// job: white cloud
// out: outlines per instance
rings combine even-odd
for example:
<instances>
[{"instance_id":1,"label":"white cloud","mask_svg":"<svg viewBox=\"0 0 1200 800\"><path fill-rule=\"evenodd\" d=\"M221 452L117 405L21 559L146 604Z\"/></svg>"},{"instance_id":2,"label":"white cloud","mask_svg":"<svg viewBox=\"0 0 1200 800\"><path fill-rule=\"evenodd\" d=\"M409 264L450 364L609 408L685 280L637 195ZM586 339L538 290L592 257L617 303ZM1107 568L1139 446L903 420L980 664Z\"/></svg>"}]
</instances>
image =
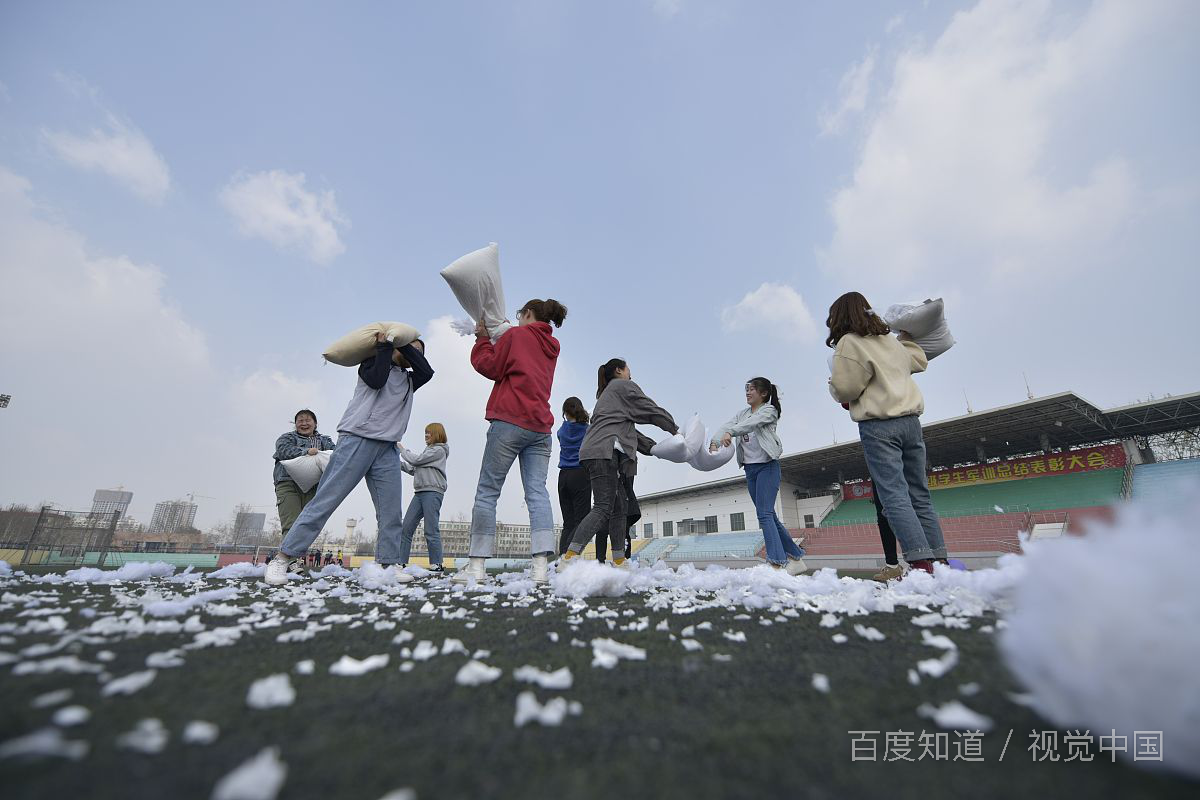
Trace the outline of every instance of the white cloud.
<instances>
[{"instance_id":1,"label":"white cloud","mask_svg":"<svg viewBox=\"0 0 1200 800\"><path fill-rule=\"evenodd\" d=\"M722 310L721 315L722 327L727 332L764 332L785 340L807 342L815 338L816 324L801 295L786 284L763 283L758 289L745 295L739 302Z\"/></svg>"},{"instance_id":2,"label":"white cloud","mask_svg":"<svg viewBox=\"0 0 1200 800\"><path fill-rule=\"evenodd\" d=\"M904 22L904 14L897 14L889 19L885 25L885 34L891 34L902 26Z\"/></svg>"},{"instance_id":3,"label":"white cloud","mask_svg":"<svg viewBox=\"0 0 1200 800\"><path fill-rule=\"evenodd\" d=\"M305 189L305 174L273 170L265 172L235 175L221 192L222 203L235 218L243 235L264 239L279 248L299 250L316 263L327 264L346 250L338 232L350 225L339 211L332 189L317 193Z\"/></svg>"},{"instance_id":4,"label":"white cloud","mask_svg":"<svg viewBox=\"0 0 1200 800\"><path fill-rule=\"evenodd\" d=\"M827 270L852 277L860 285L926 286L948 276L974 275L987 280L1043 275L1083 265L1104 249L1135 202L1136 180L1132 167L1117 155L1098 160L1072 180L1053 176L1051 170L1075 155L1071 141L1055 147L1053 135L1069 109L1073 95L1131 57L1134 45L1151 46L1148 31L1170 17L1164 4L1095 3L1078 19L1064 18L1045 2L1010 3L1005 0L983 0L976 7L956 15L935 43L906 50L895 64L891 87L871 123L851 182L835 194L830 206L836 230L821 257Z\"/></svg>"},{"instance_id":5,"label":"white cloud","mask_svg":"<svg viewBox=\"0 0 1200 800\"><path fill-rule=\"evenodd\" d=\"M123 121L113 114L106 112L104 123L84 135L63 131L42 131L45 140L63 161L81 169L107 174L147 201L158 204L164 200L170 187L170 175L166 162L143 133L130 123Z\"/></svg>"},{"instance_id":6,"label":"white cloud","mask_svg":"<svg viewBox=\"0 0 1200 800\"><path fill-rule=\"evenodd\" d=\"M682 12L684 0L653 0L653 11L660 17L666 19L670 19Z\"/></svg>"},{"instance_id":7,"label":"white cloud","mask_svg":"<svg viewBox=\"0 0 1200 800\"><path fill-rule=\"evenodd\" d=\"M837 109L822 111L818 120L823 134L832 135L841 132L850 116L862 113L865 109L870 88L870 82L877 61L877 49L872 46L862 60L852 65L840 79L838 89L839 99Z\"/></svg>"}]
</instances>

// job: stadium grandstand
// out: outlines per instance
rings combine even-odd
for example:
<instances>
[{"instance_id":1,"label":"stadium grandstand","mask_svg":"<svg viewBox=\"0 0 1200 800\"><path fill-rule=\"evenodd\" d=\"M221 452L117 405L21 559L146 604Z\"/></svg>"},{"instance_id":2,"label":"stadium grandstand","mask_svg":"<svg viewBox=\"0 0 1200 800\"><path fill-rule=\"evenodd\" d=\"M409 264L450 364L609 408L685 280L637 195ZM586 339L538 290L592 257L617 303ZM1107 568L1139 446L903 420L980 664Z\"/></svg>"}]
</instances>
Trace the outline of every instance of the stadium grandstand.
<instances>
[{"instance_id":1,"label":"stadium grandstand","mask_svg":"<svg viewBox=\"0 0 1200 800\"><path fill-rule=\"evenodd\" d=\"M1200 487L1200 458L1157 453L1154 445L1161 437L1189 433L1200 427L1200 392L1102 410L1070 391L924 425L932 499L939 513L950 554L971 566L989 566L1003 553L1020 552L1020 531L1037 538L1084 532L1089 520L1111 517L1115 504L1133 498L1159 503L1189 486ZM860 443L855 440L782 457L782 484L776 509L796 540L801 540L812 568L874 569L883 563L871 485ZM668 564L751 563L763 556L762 538L753 510L741 476L641 496L642 515L635 554L640 560L665 560Z\"/></svg>"}]
</instances>

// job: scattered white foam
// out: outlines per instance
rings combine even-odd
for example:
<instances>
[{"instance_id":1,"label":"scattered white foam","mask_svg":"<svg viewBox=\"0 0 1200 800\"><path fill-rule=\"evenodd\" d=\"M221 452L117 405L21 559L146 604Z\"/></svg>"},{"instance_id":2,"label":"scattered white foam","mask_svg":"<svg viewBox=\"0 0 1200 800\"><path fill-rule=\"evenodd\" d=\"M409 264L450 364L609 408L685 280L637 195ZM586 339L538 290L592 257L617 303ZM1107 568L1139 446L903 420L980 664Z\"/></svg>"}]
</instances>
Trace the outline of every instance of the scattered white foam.
<instances>
[{"instance_id":1,"label":"scattered white foam","mask_svg":"<svg viewBox=\"0 0 1200 800\"><path fill-rule=\"evenodd\" d=\"M470 660L459 669L455 678L456 684L466 686L476 686L495 681L501 676L502 672L500 668L487 665L480 661Z\"/></svg>"},{"instance_id":2,"label":"scattered white foam","mask_svg":"<svg viewBox=\"0 0 1200 800\"><path fill-rule=\"evenodd\" d=\"M993 726L993 721L986 716L973 711L955 699L938 707L925 703L918 708L918 714L933 720L939 727L958 730L988 732Z\"/></svg>"},{"instance_id":3,"label":"scattered white foam","mask_svg":"<svg viewBox=\"0 0 1200 800\"><path fill-rule=\"evenodd\" d=\"M1120 754L1134 767L1172 770L1200 778L1200 692L1196 677L1200 654L1200 592L1195 591L1196 536L1200 507L1200 488L1193 483L1190 494L1183 485L1175 499L1121 505L1111 523L1094 522L1085 537L1065 536L1026 544L1026 572L1013 588L1013 612L997 623L1000 650L1010 669L1032 696L1036 710L1059 729L1087 729L1128 736L1129 752ZM1162 760L1133 759L1135 731L1162 731Z\"/></svg>"},{"instance_id":4,"label":"scattered white foam","mask_svg":"<svg viewBox=\"0 0 1200 800\"><path fill-rule=\"evenodd\" d=\"M182 741L187 744L206 745L215 742L219 735L219 728L216 724L200 720L193 720L186 725L182 735Z\"/></svg>"},{"instance_id":5,"label":"scattered white foam","mask_svg":"<svg viewBox=\"0 0 1200 800\"><path fill-rule=\"evenodd\" d=\"M286 779L287 765L279 759L279 748L269 746L219 780L212 793L212 800L274 800Z\"/></svg>"},{"instance_id":6,"label":"scattered white foam","mask_svg":"<svg viewBox=\"0 0 1200 800\"><path fill-rule=\"evenodd\" d=\"M577 702L568 702L564 697L555 697L548 701L544 705L540 704L532 691L524 691L517 696L514 726L521 727L530 722L536 722L544 726L560 726L568 714L579 715L583 707Z\"/></svg>"},{"instance_id":7,"label":"scattered white foam","mask_svg":"<svg viewBox=\"0 0 1200 800\"><path fill-rule=\"evenodd\" d=\"M52 717L53 723L61 727L69 727L86 723L91 717L91 711L85 707L77 705L63 707L57 710Z\"/></svg>"},{"instance_id":8,"label":"scattered white foam","mask_svg":"<svg viewBox=\"0 0 1200 800\"><path fill-rule=\"evenodd\" d=\"M169 733L158 718L142 719L133 730L117 737L116 742L119 747L153 755L162 751L167 745L169 738Z\"/></svg>"},{"instance_id":9,"label":"scattered white foam","mask_svg":"<svg viewBox=\"0 0 1200 800\"><path fill-rule=\"evenodd\" d=\"M65 758L78 761L87 756L91 745L86 741L66 740L60 729L51 727L42 729L28 735L7 741L0 745L0 758L33 757L49 756Z\"/></svg>"},{"instance_id":10,"label":"scattered white foam","mask_svg":"<svg viewBox=\"0 0 1200 800\"><path fill-rule=\"evenodd\" d=\"M544 689L557 690L563 690L570 689L573 683L573 677L569 667L563 667L553 672L544 672L530 665L526 665L514 670L513 675L516 680L535 684Z\"/></svg>"},{"instance_id":11,"label":"scattered white foam","mask_svg":"<svg viewBox=\"0 0 1200 800\"><path fill-rule=\"evenodd\" d=\"M158 671L151 669L129 674L120 678L111 680L102 687L101 694L106 697L118 694L130 695L144 688L154 681Z\"/></svg>"},{"instance_id":12,"label":"scattered white foam","mask_svg":"<svg viewBox=\"0 0 1200 800\"><path fill-rule=\"evenodd\" d=\"M830 683L828 678L826 675L819 673L813 673L811 683L814 689L823 693L830 693Z\"/></svg>"},{"instance_id":13,"label":"scattered white foam","mask_svg":"<svg viewBox=\"0 0 1200 800\"><path fill-rule=\"evenodd\" d=\"M387 666L389 659L387 653L369 656L361 661L344 654L337 662L330 666L329 673L342 676L358 676Z\"/></svg>"},{"instance_id":14,"label":"scattered white foam","mask_svg":"<svg viewBox=\"0 0 1200 800\"><path fill-rule=\"evenodd\" d=\"M279 673L254 681L249 688L246 698L246 702L249 707L257 709L264 709L289 706L295 701L296 693L287 673Z\"/></svg>"}]
</instances>

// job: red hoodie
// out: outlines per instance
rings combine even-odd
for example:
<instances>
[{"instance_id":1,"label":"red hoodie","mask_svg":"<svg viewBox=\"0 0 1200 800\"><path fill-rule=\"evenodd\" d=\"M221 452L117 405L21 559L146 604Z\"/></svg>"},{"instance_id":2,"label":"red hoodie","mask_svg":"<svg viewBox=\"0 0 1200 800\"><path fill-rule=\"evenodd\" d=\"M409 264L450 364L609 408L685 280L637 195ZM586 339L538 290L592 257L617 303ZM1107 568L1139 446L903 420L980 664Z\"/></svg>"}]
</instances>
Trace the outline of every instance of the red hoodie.
<instances>
[{"instance_id":1,"label":"red hoodie","mask_svg":"<svg viewBox=\"0 0 1200 800\"><path fill-rule=\"evenodd\" d=\"M495 382L486 407L486 419L504 421L525 429L550 434L554 421L549 405L554 373L560 345L553 335L549 323L535 322L527 325L510 327L493 345L487 337L478 338L471 353L471 362L476 371Z\"/></svg>"}]
</instances>

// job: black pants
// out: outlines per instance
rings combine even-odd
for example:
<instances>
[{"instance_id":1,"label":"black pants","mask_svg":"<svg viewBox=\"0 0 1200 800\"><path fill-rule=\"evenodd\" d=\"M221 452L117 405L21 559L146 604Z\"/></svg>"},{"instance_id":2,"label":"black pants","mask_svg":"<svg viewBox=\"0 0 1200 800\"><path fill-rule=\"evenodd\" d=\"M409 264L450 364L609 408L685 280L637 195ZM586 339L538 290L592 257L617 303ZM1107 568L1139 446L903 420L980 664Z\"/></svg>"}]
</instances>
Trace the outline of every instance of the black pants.
<instances>
[{"instance_id":1,"label":"black pants","mask_svg":"<svg viewBox=\"0 0 1200 800\"><path fill-rule=\"evenodd\" d=\"M580 553L590 538L607 536L611 543L614 557L619 552L624 555L628 497L632 494L632 483L624 473L623 467L627 457L615 452L614 457L606 459L589 459L581 461L589 476L594 505L577 527L572 537L570 549ZM601 540L597 539L597 554L599 558Z\"/></svg>"},{"instance_id":2,"label":"black pants","mask_svg":"<svg viewBox=\"0 0 1200 800\"><path fill-rule=\"evenodd\" d=\"M563 529L560 539L559 551L560 555L569 547L574 531L591 509L591 487L586 470L581 467L560 468L558 480L558 492L563 519Z\"/></svg>"},{"instance_id":3,"label":"black pants","mask_svg":"<svg viewBox=\"0 0 1200 800\"><path fill-rule=\"evenodd\" d=\"M877 521L885 557L886 565L898 565L897 546L897 541L884 513L881 501L877 493L872 492L872 497L877 515Z\"/></svg>"}]
</instances>

